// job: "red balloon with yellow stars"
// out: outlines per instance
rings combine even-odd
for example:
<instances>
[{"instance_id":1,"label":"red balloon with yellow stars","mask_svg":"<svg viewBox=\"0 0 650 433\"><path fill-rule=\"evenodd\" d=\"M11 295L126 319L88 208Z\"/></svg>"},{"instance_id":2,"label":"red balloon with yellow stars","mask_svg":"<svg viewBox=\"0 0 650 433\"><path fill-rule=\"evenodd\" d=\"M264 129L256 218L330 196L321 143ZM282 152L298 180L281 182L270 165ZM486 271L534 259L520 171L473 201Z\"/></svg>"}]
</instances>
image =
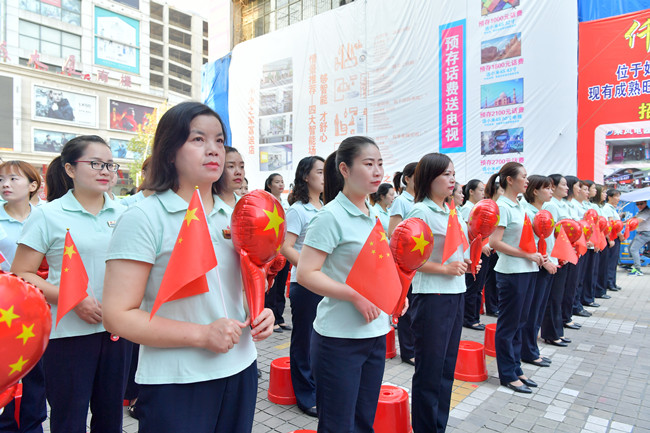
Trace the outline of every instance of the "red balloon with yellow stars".
<instances>
[{"instance_id":1,"label":"red balloon with yellow stars","mask_svg":"<svg viewBox=\"0 0 650 433\"><path fill-rule=\"evenodd\" d=\"M571 244L573 244L579 240L582 233L582 226L576 221L572 219L565 219L558 221L555 227L555 238L559 237L560 230L560 226L562 226Z\"/></svg>"},{"instance_id":2,"label":"red balloon with yellow stars","mask_svg":"<svg viewBox=\"0 0 650 433\"><path fill-rule=\"evenodd\" d=\"M633 217L626 221L627 229L629 229L630 232L636 230L638 226L638 219L635 217Z\"/></svg>"},{"instance_id":3,"label":"red balloon with yellow stars","mask_svg":"<svg viewBox=\"0 0 650 433\"><path fill-rule=\"evenodd\" d=\"M399 317L404 307L406 297L411 283L417 268L421 267L429 258L433 250L434 240L430 227L422 220L418 218L408 218L396 226L391 237L389 245L397 267L399 277L402 284L402 292L398 302L393 312L393 322L397 323Z\"/></svg>"},{"instance_id":4,"label":"red balloon with yellow stars","mask_svg":"<svg viewBox=\"0 0 650 433\"><path fill-rule=\"evenodd\" d=\"M469 237L471 243L470 250L470 258L471 262L470 269L473 276L475 277L477 272L477 267L481 257L482 248L484 243L495 230L498 225L500 218L500 212L498 206L494 200L484 199L474 205L470 212L467 225Z\"/></svg>"},{"instance_id":5,"label":"red balloon with yellow stars","mask_svg":"<svg viewBox=\"0 0 650 433\"><path fill-rule=\"evenodd\" d=\"M546 240L553 232L555 226L555 222L550 212L542 209L538 211L533 220L533 224L532 224L534 233L538 236L539 240L538 245L538 251L543 255L547 255L547 245Z\"/></svg>"},{"instance_id":6,"label":"red balloon with yellow stars","mask_svg":"<svg viewBox=\"0 0 650 433\"><path fill-rule=\"evenodd\" d=\"M592 223L586 220L580 220L579 222L582 228L583 233L586 241L589 241L594 231Z\"/></svg>"},{"instance_id":7,"label":"red balloon with yellow stars","mask_svg":"<svg viewBox=\"0 0 650 433\"><path fill-rule=\"evenodd\" d=\"M267 272L270 264L278 254L286 233L286 225L284 209L279 201L268 192L260 190L254 190L241 198L235 206L231 220L231 234L234 247L239 254L242 271L242 278L248 305L251 322L255 320L264 308L264 298Z\"/></svg>"},{"instance_id":8,"label":"red balloon with yellow stars","mask_svg":"<svg viewBox=\"0 0 650 433\"><path fill-rule=\"evenodd\" d=\"M584 220L590 223L595 224L598 222L598 216L599 218L597 211L594 209L588 209L583 216L583 220Z\"/></svg>"},{"instance_id":9,"label":"red balloon with yellow stars","mask_svg":"<svg viewBox=\"0 0 650 433\"><path fill-rule=\"evenodd\" d=\"M29 372L42 356L49 341L51 326L51 317L50 308L40 290L16 276L0 271L0 393L3 393L14 385Z\"/></svg>"},{"instance_id":10,"label":"red balloon with yellow stars","mask_svg":"<svg viewBox=\"0 0 650 433\"><path fill-rule=\"evenodd\" d=\"M608 224L608 219L603 216L599 216L598 219L598 227L600 231L606 234L608 234L607 230Z\"/></svg>"}]
</instances>

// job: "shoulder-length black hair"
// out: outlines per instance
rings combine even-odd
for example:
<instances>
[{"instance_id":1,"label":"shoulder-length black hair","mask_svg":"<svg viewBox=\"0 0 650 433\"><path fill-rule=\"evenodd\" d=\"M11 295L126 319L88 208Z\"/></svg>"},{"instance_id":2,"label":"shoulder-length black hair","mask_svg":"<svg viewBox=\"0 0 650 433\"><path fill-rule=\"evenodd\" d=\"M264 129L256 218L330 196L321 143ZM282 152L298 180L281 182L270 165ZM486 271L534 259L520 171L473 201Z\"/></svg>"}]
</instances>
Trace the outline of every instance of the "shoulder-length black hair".
<instances>
[{"instance_id":1,"label":"shoulder-length black hair","mask_svg":"<svg viewBox=\"0 0 650 433\"><path fill-rule=\"evenodd\" d=\"M183 146L190 134L190 125L193 119L201 115L206 115L215 117L222 127L224 144L227 139L224 123L218 114L205 104L193 101L188 101L176 105L168 110L161 118L156 129L151 158L143 188L159 192L165 191L169 189L176 191L179 186L178 176L174 162L178 150ZM213 193L216 193L216 181L213 185Z\"/></svg>"},{"instance_id":2,"label":"shoulder-length black hair","mask_svg":"<svg viewBox=\"0 0 650 433\"><path fill-rule=\"evenodd\" d=\"M425 155L424 155L418 163L414 173L414 189L415 193L414 202L420 202L430 196L432 183L435 179L446 171L452 161L448 156L440 153L430 153Z\"/></svg>"},{"instance_id":3,"label":"shoulder-length black hair","mask_svg":"<svg viewBox=\"0 0 650 433\"><path fill-rule=\"evenodd\" d=\"M528 203L533 204L535 199L534 191L544 188L552 186L552 182L550 178L546 176L537 175L533 175L528 177L528 185L526 190L524 194L524 197Z\"/></svg>"},{"instance_id":4,"label":"shoulder-length black hair","mask_svg":"<svg viewBox=\"0 0 650 433\"><path fill-rule=\"evenodd\" d=\"M306 179L308 177L317 161L325 162L323 158L319 156L311 156L301 159L297 167L293 184L293 189L287 198L290 205L296 202L301 202L304 204L308 204L310 199L309 194L309 188Z\"/></svg>"},{"instance_id":5,"label":"shoulder-length black hair","mask_svg":"<svg viewBox=\"0 0 650 433\"><path fill-rule=\"evenodd\" d=\"M568 190L568 194L566 198L566 200L571 200L574 196L573 188L577 183L580 188L582 183L580 179L575 176L570 175L568 176L564 176L567 182Z\"/></svg>"},{"instance_id":6,"label":"shoulder-length black hair","mask_svg":"<svg viewBox=\"0 0 650 433\"><path fill-rule=\"evenodd\" d=\"M363 136L352 136L343 140L336 151L329 155L325 161L324 166L324 203L326 204L333 200L343 188L344 184L344 179L339 169L340 163L345 163L348 167L352 167L354 159L360 154L362 149L369 145L373 145L377 147L375 141L371 138Z\"/></svg>"},{"instance_id":7,"label":"shoulder-length black hair","mask_svg":"<svg viewBox=\"0 0 650 433\"><path fill-rule=\"evenodd\" d=\"M59 198L66 194L69 190L74 188L74 184L73 179L69 177L65 169L66 163L76 167L77 162L83 155L87 147L92 143L100 143L110 148L103 138L96 135L81 135L70 140L64 145L60 155L53 159L49 165L46 173L47 201L49 202Z\"/></svg>"}]
</instances>

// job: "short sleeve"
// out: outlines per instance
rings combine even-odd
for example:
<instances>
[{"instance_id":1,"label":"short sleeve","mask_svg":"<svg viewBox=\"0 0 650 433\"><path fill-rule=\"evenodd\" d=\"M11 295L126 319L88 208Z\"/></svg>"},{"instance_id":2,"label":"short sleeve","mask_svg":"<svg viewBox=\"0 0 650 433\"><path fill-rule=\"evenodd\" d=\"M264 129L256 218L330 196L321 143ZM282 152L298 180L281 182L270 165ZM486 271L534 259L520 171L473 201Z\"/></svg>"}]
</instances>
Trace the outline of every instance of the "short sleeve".
<instances>
[{"instance_id":1,"label":"short sleeve","mask_svg":"<svg viewBox=\"0 0 650 433\"><path fill-rule=\"evenodd\" d=\"M311 220L306 233L304 244L313 248L330 254L341 241L341 235L336 217L330 212L321 209Z\"/></svg>"},{"instance_id":2,"label":"short sleeve","mask_svg":"<svg viewBox=\"0 0 650 433\"><path fill-rule=\"evenodd\" d=\"M21 234L17 243L25 245L43 254L46 254L50 246L49 232L48 231L46 217L42 208L38 207L33 208L30 216L24 224Z\"/></svg>"},{"instance_id":3,"label":"short sleeve","mask_svg":"<svg viewBox=\"0 0 650 433\"><path fill-rule=\"evenodd\" d=\"M137 206L130 206L118 219L109 244L106 261L119 259L139 261L154 264L157 255L158 247L154 228L143 210Z\"/></svg>"},{"instance_id":4,"label":"short sleeve","mask_svg":"<svg viewBox=\"0 0 650 433\"><path fill-rule=\"evenodd\" d=\"M291 206L286 213L287 232L292 233L298 236L302 233L303 225L303 220L300 213L295 206Z\"/></svg>"},{"instance_id":5,"label":"short sleeve","mask_svg":"<svg viewBox=\"0 0 650 433\"><path fill-rule=\"evenodd\" d=\"M503 205L499 205L500 216L498 226L501 227L507 227L510 221L510 214L509 209L507 206Z\"/></svg>"},{"instance_id":6,"label":"short sleeve","mask_svg":"<svg viewBox=\"0 0 650 433\"><path fill-rule=\"evenodd\" d=\"M392 204L390 208L390 216L399 216L405 219L406 217L404 210L405 210L404 207L402 199L398 197L398 199L395 199Z\"/></svg>"}]
</instances>

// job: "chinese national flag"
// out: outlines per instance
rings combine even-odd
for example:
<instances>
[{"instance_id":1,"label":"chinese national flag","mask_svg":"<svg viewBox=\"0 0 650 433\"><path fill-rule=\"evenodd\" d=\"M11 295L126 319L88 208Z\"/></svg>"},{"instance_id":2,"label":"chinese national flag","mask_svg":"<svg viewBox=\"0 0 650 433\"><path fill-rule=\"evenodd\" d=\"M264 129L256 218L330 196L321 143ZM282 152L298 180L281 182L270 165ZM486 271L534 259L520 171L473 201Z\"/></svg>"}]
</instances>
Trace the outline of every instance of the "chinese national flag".
<instances>
[{"instance_id":1,"label":"chinese national flag","mask_svg":"<svg viewBox=\"0 0 650 433\"><path fill-rule=\"evenodd\" d=\"M402 291L402 287L395 262L390 251L388 239L379 220L378 219L353 265L346 280L347 284L387 314L392 314Z\"/></svg>"},{"instance_id":2,"label":"chinese national flag","mask_svg":"<svg viewBox=\"0 0 650 433\"><path fill-rule=\"evenodd\" d=\"M6 261L6 259L4 255L3 256L2 252L0 252L0 264Z\"/></svg>"},{"instance_id":3,"label":"chinese national flag","mask_svg":"<svg viewBox=\"0 0 650 433\"><path fill-rule=\"evenodd\" d=\"M554 247L551 253L552 257L569 262L575 265L579 261L575 251L570 242L565 232L563 227L561 225L559 234L556 239Z\"/></svg>"},{"instance_id":4,"label":"chinese national flag","mask_svg":"<svg viewBox=\"0 0 650 433\"><path fill-rule=\"evenodd\" d=\"M583 233L575 244L575 248L579 256L583 256L587 251L588 250L586 242L586 239Z\"/></svg>"},{"instance_id":5,"label":"chinese national flag","mask_svg":"<svg viewBox=\"0 0 650 433\"><path fill-rule=\"evenodd\" d=\"M80 302L88 296L87 291L89 279L86 271L77 249L68 230L65 237L64 250L62 263L57 306L57 314L55 326L58 326L59 321L71 310L77 306Z\"/></svg>"},{"instance_id":6,"label":"chinese national flag","mask_svg":"<svg viewBox=\"0 0 650 433\"><path fill-rule=\"evenodd\" d=\"M217 265L217 261L210 235L204 210L198 189L196 188L183 221L150 315L151 320L163 303L188 297L208 292L209 290L205 274Z\"/></svg>"},{"instance_id":7,"label":"chinese national flag","mask_svg":"<svg viewBox=\"0 0 650 433\"><path fill-rule=\"evenodd\" d=\"M452 199L449 204L450 212L448 219L448 225L443 248L443 253L442 262L443 264L457 251L459 246L463 245L463 251L466 251L469 245L464 233L458 220L457 212L455 208L455 204Z\"/></svg>"},{"instance_id":8,"label":"chinese national flag","mask_svg":"<svg viewBox=\"0 0 650 433\"><path fill-rule=\"evenodd\" d=\"M527 214L525 214L524 224L519 245L520 249L528 253L536 253L537 249L534 237L534 233L531 222Z\"/></svg>"}]
</instances>

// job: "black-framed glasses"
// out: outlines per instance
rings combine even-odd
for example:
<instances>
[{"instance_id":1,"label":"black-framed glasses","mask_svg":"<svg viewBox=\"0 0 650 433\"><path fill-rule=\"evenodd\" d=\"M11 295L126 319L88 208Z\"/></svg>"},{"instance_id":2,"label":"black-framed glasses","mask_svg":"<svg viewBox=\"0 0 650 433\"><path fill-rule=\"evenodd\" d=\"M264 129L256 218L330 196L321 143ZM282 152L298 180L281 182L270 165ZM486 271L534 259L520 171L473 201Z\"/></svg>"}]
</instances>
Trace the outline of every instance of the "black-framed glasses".
<instances>
[{"instance_id":1,"label":"black-framed glasses","mask_svg":"<svg viewBox=\"0 0 650 433\"><path fill-rule=\"evenodd\" d=\"M120 165L116 163L110 163L98 161L89 161L77 160L76 163L82 162L85 163L89 163L92 169L100 171L104 169L105 167L108 171L113 172L117 172L119 169Z\"/></svg>"}]
</instances>

